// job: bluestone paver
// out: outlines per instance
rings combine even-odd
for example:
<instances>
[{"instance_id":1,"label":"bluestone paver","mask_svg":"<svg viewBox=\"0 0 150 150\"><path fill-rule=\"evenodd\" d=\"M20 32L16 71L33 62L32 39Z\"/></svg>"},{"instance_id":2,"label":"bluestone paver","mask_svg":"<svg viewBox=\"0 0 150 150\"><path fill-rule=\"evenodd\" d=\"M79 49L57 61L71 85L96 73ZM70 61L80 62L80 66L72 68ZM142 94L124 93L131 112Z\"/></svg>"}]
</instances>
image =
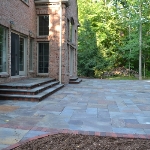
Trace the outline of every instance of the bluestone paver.
<instances>
[{"instance_id":1,"label":"bluestone paver","mask_svg":"<svg viewBox=\"0 0 150 150\"><path fill-rule=\"evenodd\" d=\"M9 145L14 144L20 141L23 137L28 131L28 130L13 129L7 128L0 128L0 144L1 144L5 145L3 144Z\"/></svg>"},{"instance_id":2,"label":"bluestone paver","mask_svg":"<svg viewBox=\"0 0 150 150\"><path fill-rule=\"evenodd\" d=\"M85 79L79 84L64 85L65 87L40 102L14 101L8 100L10 101L2 100L0 102L0 150L12 144L31 138L35 136L40 135L47 133L52 129L65 129L85 131L108 132L128 134L145 134L150 135L150 93L149 95L150 87L150 81L146 80L140 81L136 80L132 81L126 80L111 80L89 79ZM10 108L9 110L3 108Z\"/></svg>"}]
</instances>

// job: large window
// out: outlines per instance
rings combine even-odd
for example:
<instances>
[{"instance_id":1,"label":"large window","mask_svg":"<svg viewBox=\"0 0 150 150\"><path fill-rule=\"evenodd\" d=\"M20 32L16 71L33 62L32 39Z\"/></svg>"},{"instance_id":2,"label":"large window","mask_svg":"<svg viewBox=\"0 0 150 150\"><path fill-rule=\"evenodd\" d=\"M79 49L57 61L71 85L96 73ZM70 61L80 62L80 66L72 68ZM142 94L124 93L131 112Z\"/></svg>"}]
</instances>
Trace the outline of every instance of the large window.
<instances>
[{"instance_id":1,"label":"large window","mask_svg":"<svg viewBox=\"0 0 150 150\"><path fill-rule=\"evenodd\" d=\"M70 24L70 40L72 43L73 39L73 26L71 22Z\"/></svg>"},{"instance_id":2,"label":"large window","mask_svg":"<svg viewBox=\"0 0 150 150\"><path fill-rule=\"evenodd\" d=\"M69 35L70 31L70 23L68 18L67 20L67 40L71 40L69 39L70 37L70 33Z\"/></svg>"},{"instance_id":3,"label":"large window","mask_svg":"<svg viewBox=\"0 0 150 150\"><path fill-rule=\"evenodd\" d=\"M1 26L0 27L0 72L6 72L6 29Z\"/></svg>"},{"instance_id":4,"label":"large window","mask_svg":"<svg viewBox=\"0 0 150 150\"><path fill-rule=\"evenodd\" d=\"M20 37L20 45L19 58L19 71L24 71L24 38Z\"/></svg>"},{"instance_id":5,"label":"large window","mask_svg":"<svg viewBox=\"0 0 150 150\"><path fill-rule=\"evenodd\" d=\"M40 16L39 15L39 20L38 27L39 25L38 33L39 31L39 36L48 35L49 35L49 16L47 15L42 16L44 15Z\"/></svg>"},{"instance_id":6,"label":"large window","mask_svg":"<svg viewBox=\"0 0 150 150\"><path fill-rule=\"evenodd\" d=\"M48 73L49 61L49 43L39 43L39 51L38 55L39 53L38 60L39 60L38 63L38 73Z\"/></svg>"},{"instance_id":7,"label":"large window","mask_svg":"<svg viewBox=\"0 0 150 150\"><path fill-rule=\"evenodd\" d=\"M29 70L33 70L33 54L34 40L32 39L30 39L30 46L29 59Z\"/></svg>"},{"instance_id":8,"label":"large window","mask_svg":"<svg viewBox=\"0 0 150 150\"><path fill-rule=\"evenodd\" d=\"M75 43L75 34L74 23L70 22L70 41L73 43Z\"/></svg>"}]
</instances>

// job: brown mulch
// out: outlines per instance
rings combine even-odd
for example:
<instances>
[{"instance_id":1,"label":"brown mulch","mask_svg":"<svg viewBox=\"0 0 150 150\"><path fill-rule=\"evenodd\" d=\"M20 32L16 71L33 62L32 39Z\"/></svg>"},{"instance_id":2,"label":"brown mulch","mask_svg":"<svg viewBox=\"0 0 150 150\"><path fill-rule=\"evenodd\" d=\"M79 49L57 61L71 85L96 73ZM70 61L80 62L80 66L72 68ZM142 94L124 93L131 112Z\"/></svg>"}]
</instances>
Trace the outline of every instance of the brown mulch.
<instances>
[{"instance_id":1,"label":"brown mulch","mask_svg":"<svg viewBox=\"0 0 150 150\"><path fill-rule=\"evenodd\" d=\"M76 134L78 135L72 134L67 134L59 133L61 134L57 134L49 136L39 139L25 143L18 147L13 149L14 150L150 150L150 140L144 139L135 139L123 138L103 137L96 136L90 135L86 135Z\"/></svg>"}]
</instances>

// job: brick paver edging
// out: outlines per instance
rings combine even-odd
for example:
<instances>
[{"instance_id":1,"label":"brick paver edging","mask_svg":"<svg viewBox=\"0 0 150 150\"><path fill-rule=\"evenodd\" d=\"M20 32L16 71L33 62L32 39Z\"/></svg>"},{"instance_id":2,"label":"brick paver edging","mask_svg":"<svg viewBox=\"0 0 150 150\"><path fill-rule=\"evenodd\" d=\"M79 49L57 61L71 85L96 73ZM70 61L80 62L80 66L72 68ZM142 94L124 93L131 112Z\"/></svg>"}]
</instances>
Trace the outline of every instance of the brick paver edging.
<instances>
[{"instance_id":1,"label":"brick paver edging","mask_svg":"<svg viewBox=\"0 0 150 150\"><path fill-rule=\"evenodd\" d=\"M60 130L56 129L52 129L53 131L49 133L42 135L31 138L28 139L17 143L12 145L8 147L3 149L4 150L12 150L12 149L17 147L27 142L38 139L46 137L52 135L60 133L64 133L77 134L88 135L103 136L114 137L114 138L118 137L127 138L137 138L146 139L150 139L150 135L142 134L130 134L114 133L102 132L86 131L72 130L64 129Z\"/></svg>"}]
</instances>

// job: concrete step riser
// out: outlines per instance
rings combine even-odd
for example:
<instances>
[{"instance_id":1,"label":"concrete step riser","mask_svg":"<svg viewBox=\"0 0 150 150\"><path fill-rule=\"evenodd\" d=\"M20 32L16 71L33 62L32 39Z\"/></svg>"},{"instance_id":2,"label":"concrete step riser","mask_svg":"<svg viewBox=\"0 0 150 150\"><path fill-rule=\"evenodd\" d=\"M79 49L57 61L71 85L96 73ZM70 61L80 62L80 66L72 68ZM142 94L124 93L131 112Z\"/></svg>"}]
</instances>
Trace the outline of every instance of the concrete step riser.
<instances>
[{"instance_id":1,"label":"concrete step riser","mask_svg":"<svg viewBox=\"0 0 150 150\"><path fill-rule=\"evenodd\" d=\"M59 84L59 81L56 81L56 79L45 78L45 79L32 78L30 79L25 80L18 82L19 81L6 84L0 84L1 88L0 89L0 100L11 100L28 101L40 101L42 100L51 94L58 90L64 86L63 84ZM7 89L2 89L2 87L4 87Z\"/></svg>"},{"instance_id":2,"label":"concrete step riser","mask_svg":"<svg viewBox=\"0 0 150 150\"><path fill-rule=\"evenodd\" d=\"M69 81L69 84L78 84L83 80L80 79L78 79L74 81Z\"/></svg>"},{"instance_id":3,"label":"concrete step riser","mask_svg":"<svg viewBox=\"0 0 150 150\"><path fill-rule=\"evenodd\" d=\"M48 96L52 94L62 88L64 85L61 86L57 88L52 91L51 91L48 93L47 93L41 97L40 98L32 97L18 97L12 96L14 97L8 97L7 95L5 96L0 96L0 100L16 100L25 101L29 101L38 102L44 99Z\"/></svg>"},{"instance_id":4,"label":"concrete step riser","mask_svg":"<svg viewBox=\"0 0 150 150\"><path fill-rule=\"evenodd\" d=\"M78 80L78 78L70 78L70 81L74 81Z\"/></svg>"},{"instance_id":5,"label":"concrete step riser","mask_svg":"<svg viewBox=\"0 0 150 150\"><path fill-rule=\"evenodd\" d=\"M11 94L24 95L36 95L41 92L42 92L47 89L52 87L58 84L59 83L55 83L53 84L48 86L43 88L44 89L39 90L35 92L29 92L31 91L24 92L26 91L22 92L24 91L17 91L17 88L16 91L9 91L9 88L8 91L4 91L0 89L0 94ZM43 84L42 83L42 85L43 85Z\"/></svg>"},{"instance_id":6,"label":"concrete step riser","mask_svg":"<svg viewBox=\"0 0 150 150\"><path fill-rule=\"evenodd\" d=\"M36 84L30 87L20 86L10 86L0 85L0 89L26 89L27 90L35 88L40 86L57 80L54 79L49 81L48 81Z\"/></svg>"}]
</instances>

